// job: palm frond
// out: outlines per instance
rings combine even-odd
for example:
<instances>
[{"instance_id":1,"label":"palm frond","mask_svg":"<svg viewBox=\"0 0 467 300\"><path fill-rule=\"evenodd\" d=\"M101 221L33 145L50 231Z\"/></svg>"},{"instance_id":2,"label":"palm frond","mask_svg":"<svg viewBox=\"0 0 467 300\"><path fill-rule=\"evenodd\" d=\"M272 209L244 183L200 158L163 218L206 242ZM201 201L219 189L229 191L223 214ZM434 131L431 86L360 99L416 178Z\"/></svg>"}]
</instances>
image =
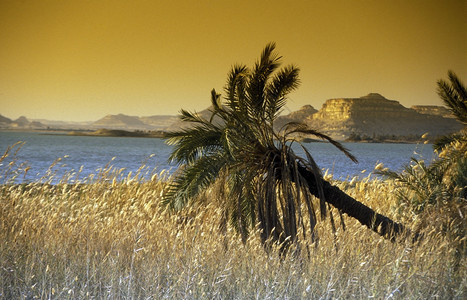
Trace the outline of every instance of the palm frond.
<instances>
[{"instance_id":1,"label":"palm frond","mask_svg":"<svg viewBox=\"0 0 467 300\"><path fill-rule=\"evenodd\" d=\"M438 152L442 151L443 149L456 142L462 142L467 143L467 133L462 131L458 133L455 133L443 136L437 139L433 144L433 149Z\"/></svg>"},{"instance_id":2,"label":"palm frond","mask_svg":"<svg viewBox=\"0 0 467 300\"><path fill-rule=\"evenodd\" d=\"M169 157L169 161L179 163L177 164L191 163L203 155L216 152L220 149L222 149L221 139L222 135L222 131L214 125L209 126L210 128L207 126L196 126L175 132L168 132L165 134L166 142L170 145L174 145L173 151Z\"/></svg>"},{"instance_id":3,"label":"palm frond","mask_svg":"<svg viewBox=\"0 0 467 300\"><path fill-rule=\"evenodd\" d=\"M265 95L266 85L271 75L280 65L280 59L282 58L274 54L275 43L269 43L264 49L262 53L259 61L257 61L249 79L249 84L247 90L249 97L251 108L253 115L261 115L265 101Z\"/></svg>"},{"instance_id":4,"label":"palm frond","mask_svg":"<svg viewBox=\"0 0 467 300\"><path fill-rule=\"evenodd\" d=\"M455 73L449 70L448 74L450 82L443 80L442 79L438 81L438 86L437 90L438 94L445 104L461 123L467 124L467 91L465 86L455 74Z\"/></svg>"},{"instance_id":5,"label":"palm frond","mask_svg":"<svg viewBox=\"0 0 467 300\"><path fill-rule=\"evenodd\" d=\"M456 146L447 148L444 148L440 155L441 155L441 159L439 159L433 162L431 167L436 170L440 173L447 177L451 177L455 175L448 171L457 167L462 161L467 159L467 143L458 143L457 148Z\"/></svg>"},{"instance_id":6,"label":"palm frond","mask_svg":"<svg viewBox=\"0 0 467 300\"><path fill-rule=\"evenodd\" d=\"M358 161L356 157L350 153L350 151L337 141L336 141L327 135L324 134L316 130L312 129L309 128L306 124L295 122L290 122L285 125L285 127L288 135L289 134L298 133L312 135L324 140L328 141L330 143L342 152L350 159L354 162L358 164Z\"/></svg>"},{"instance_id":7,"label":"palm frond","mask_svg":"<svg viewBox=\"0 0 467 300\"><path fill-rule=\"evenodd\" d=\"M186 110L182 109L181 108L179 116L180 120L184 122L195 123L205 124L205 125L209 123L209 121L205 119L198 114L194 112L190 112Z\"/></svg>"},{"instance_id":8,"label":"palm frond","mask_svg":"<svg viewBox=\"0 0 467 300\"><path fill-rule=\"evenodd\" d=\"M286 104L287 100L285 96L294 90L298 87L300 83L299 78L299 68L292 66L287 66L278 72L273 78L270 85L266 91L266 100L265 109L269 119L274 120L277 114L282 108Z\"/></svg>"},{"instance_id":9,"label":"palm frond","mask_svg":"<svg viewBox=\"0 0 467 300\"><path fill-rule=\"evenodd\" d=\"M459 98L459 99L463 99L464 103L467 101L467 91L466 87L457 75L451 70L449 70L448 73L448 77L453 88L456 92Z\"/></svg>"},{"instance_id":10,"label":"palm frond","mask_svg":"<svg viewBox=\"0 0 467 300\"><path fill-rule=\"evenodd\" d=\"M182 208L187 204L189 200L194 198L202 191L203 191L213 183L217 179L218 175L224 166L226 158L221 155L212 155L209 157L204 156L199 158L189 165L184 165L170 184L168 190L163 196L162 203L177 211Z\"/></svg>"},{"instance_id":11,"label":"palm frond","mask_svg":"<svg viewBox=\"0 0 467 300\"><path fill-rule=\"evenodd\" d=\"M302 148L306 155L307 159L306 161L302 159L300 161L304 166L306 168L313 174L315 181L316 184L314 188L317 189L317 192L320 203L320 209L321 219L324 220L326 216L326 207L325 205L326 201L323 188L321 171L319 167L308 150L301 143L300 145ZM310 189L313 187L307 187Z\"/></svg>"},{"instance_id":12,"label":"palm frond","mask_svg":"<svg viewBox=\"0 0 467 300\"><path fill-rule=\"evenodd\" d=\"M246 88L246 82L248 78L249 74L249 70L246 66L242 65L234 65L229 73L227 82L224 88L226 95L227 105L234 111L245 111L246 109L244 105L246 94L245 90Z\"/></svg>"},{"instance_id":13,"label":"palm frond","mask_svg":"<svg viewBox=\"0 0 467 300\"><path fill-rule=\"evenodd\" d=\"M221 110L222 110L221 95L222 94L218 94L215 89L212 89L211 92L211 101L213 108L214 112Z\"/></svg>"},{"instance_id":14,"label":"palm frond","mask_svg":"<svg viewBox=\"0 0 467 300\"><path fill-rule=\"evenodd\" d=\"M245 241L249 233L249 228L252 228L255 224L256 220L255 209L255 203L252 184L254 184L254 180L246 180L244 172L235 172L235 170L230 170L227 177L228 191L228 196L232 201L227 202L225 208L230 216L230 222L237 231L242 233L242 241Z\"/></svg>"}]
</instances>

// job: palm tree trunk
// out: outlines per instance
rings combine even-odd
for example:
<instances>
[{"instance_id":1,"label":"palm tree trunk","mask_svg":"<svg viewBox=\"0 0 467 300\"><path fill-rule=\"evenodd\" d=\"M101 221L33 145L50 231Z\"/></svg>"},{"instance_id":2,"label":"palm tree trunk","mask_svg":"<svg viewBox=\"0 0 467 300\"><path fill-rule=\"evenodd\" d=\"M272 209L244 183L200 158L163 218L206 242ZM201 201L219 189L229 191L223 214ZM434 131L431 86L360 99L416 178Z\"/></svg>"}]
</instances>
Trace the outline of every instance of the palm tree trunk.
<instances>
[{"instance_id":1,"label":"palm tree trunk","mask_svg":"<svg viewBox=\"0 0 467 300\"><path fill-rule=\"evenodd\" d=\"M358 220L361 224L366 226L370 229L382 236L394 242L396 237L407 231L407 229L401 224L394 221L389 218L374 211L374 210L353 198L345 193L337 187L332 185L323 179L321 179L325 201L349 216ZM316 197L319 197L319 195L314 174L305 168L300 166L299 171L302 176L306 178L310 192Z\"/></svg>"}]
</instances>

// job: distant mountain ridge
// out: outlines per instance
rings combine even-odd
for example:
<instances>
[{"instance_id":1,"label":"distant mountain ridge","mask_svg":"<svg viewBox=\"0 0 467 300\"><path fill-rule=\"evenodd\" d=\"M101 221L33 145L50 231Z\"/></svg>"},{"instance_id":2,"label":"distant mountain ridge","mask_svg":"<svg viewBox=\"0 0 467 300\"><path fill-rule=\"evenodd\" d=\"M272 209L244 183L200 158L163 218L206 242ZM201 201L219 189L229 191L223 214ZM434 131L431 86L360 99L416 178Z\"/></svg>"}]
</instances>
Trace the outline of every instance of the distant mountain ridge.
<instances>
[{"instance_id":1,"label":"distant mountain ridge","mask_svg":"<svg viewBox=\"0 0 467 300\"><path fill-rule=\"evenodd\" d=\"M280 130L287 122L302 122L307 124L312 128L329 135L338 140L345 140L352 136L403 136L420 135L427 133L433 137L448 134L459 130L463 127L452 115L449 110L442 106L420 105L407 108L395 100L390 100L377 93L372 93L358 98L336 98L326 100L319 111L310 105L306 105L298 110L279 117L275 123L276 130ZM108 115L94 122L70 122L42 120L38 121L30 121L25 116L13 121L10 119L0 115L0 129L29 129L36 130L48 129L71 130L94 130L99 129L139 131L173 131L191 126L181 121L178 116L168 115L157 115L140 117L121 114ZM212 111L208 108L199 112L197 114L209 120Z\"/></svg>"},{"instance_id":2,"label":"distant mountain ridge","mask_svg":"<svg viewBox=\"0 0 467 300\"><path fill-rule=\"evenodd\" d=\"M14 121L4 116L0 115L0 129L17 129L24 130L28 129L35 130L94 130L98 129L131 130L156 131L160 131L171 125L179 120L177 116L163 115L146 116L142 117L134 116L130 116L123 114L119 114L117 115L108 115L94 122L74 122L47 120L43 119L39 120L29 120L23 116Z\"/></svg>"}]
</instances>

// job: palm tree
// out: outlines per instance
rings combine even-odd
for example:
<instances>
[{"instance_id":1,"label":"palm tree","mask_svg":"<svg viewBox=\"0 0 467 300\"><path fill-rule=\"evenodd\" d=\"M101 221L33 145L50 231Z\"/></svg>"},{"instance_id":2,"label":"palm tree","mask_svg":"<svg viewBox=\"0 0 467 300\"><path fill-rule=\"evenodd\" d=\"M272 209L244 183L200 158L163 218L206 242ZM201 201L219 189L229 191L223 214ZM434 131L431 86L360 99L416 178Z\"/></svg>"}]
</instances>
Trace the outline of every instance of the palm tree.
<instances>
[{"instance_id":1,"label":"palm tree","mask_svg":"<svg viewBox=\"0 0 467 300\"><path fill-rule=\"evenodd\" d=\"M264 49L261 56L252 69L242 65L235 65L230 71L224 93L223 102L219 93L212 89L211 98L210 116L206 117L183 110L180 119L193 125L177 131L166 134L167 142L175 146L169 159L182 165L163 200L173 209L179 209L201 192L215 183L222 187L226 195L221 204L233 225L240 231L244 241L249 231L257 222L261 230L261 238L264 243L269 241L287 244L296 241L300 229L305 238L307 230L312 235L317 220L315 205L312 200L315 195L319 200L319 210L322 220L326 215L329 204L383 236L392 240L404 231L403 226L380 214L349 196L323 179L320 170L309 151L294 140L294 134L309 134L330 142L356 163L356 158L339 143L325 135L298 123L289 123L278 132L274 130L274 123L287 100L286 96L299 86L299 69L292 65L279 69L281 58L274 53L275 43L270 43ZM298 156L292 148L292 143L298 143L305 153L305 158Z\"/></svg>"},{"instance_id":2,"label":"palm tree","mask_svg":"<svg viewBox=\"0 0 467 300\"><path fill-rule=\"evenodd\" d=\"M453 71L448 71L449 82L442 79L438 81L438 94L445 104L451 111L459 122L465 125L459 132L444 136L437 140L434 144L434 150L438 152L440 157L431 167L437 170L442 176L442 180L447 183L448 188L453 191L456 187L460 187L462 198L467 199L467 88Z\"/></svg>"},{"instance_id":3,"label":"palm tree","mask_svg":"<svg viewBox=\"0 0 467 300\"><path fill-rule=\"evenodd\" d=\"M448 71L449 82L442 79L438 81L438 94L445 104L459 121L465 125L459 132L444 136L437 140L433 146L439 157L428 165L422 160L412 159L412 164L406 166L402 172L396 172L388 170L383 170L378 173L394 180L397 184L395 191L403 206L410 208L414 214L418 215L422 221L420 225L420 229L433 231L428 228L435 228L436 232L440 232L449 236L453 237L456 251L455 269L459 268L461 259L467 252L467 242L464 238L467 231L467 220L465 216L467 209L467 89L454 72Z\"/></svg>"}]
</instances>

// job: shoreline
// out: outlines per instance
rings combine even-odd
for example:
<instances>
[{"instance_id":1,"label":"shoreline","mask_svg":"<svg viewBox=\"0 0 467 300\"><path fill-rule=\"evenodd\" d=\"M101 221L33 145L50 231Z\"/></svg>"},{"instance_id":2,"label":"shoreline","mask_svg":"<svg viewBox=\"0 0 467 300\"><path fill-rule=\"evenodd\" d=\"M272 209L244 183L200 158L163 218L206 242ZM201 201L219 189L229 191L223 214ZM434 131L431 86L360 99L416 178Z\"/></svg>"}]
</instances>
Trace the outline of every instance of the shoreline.
<instances>
[{"instance_id":1,"label":"shoreline","mask_svg":"<svg viewBox=\"0 0 467 300\"><path fill-rule=\"evenodd\" d=\"M81 136L102 137L132 137L155 138L163 138L165 133L164 131L133 131L119 130L99 129L99 130L88 132L76 131L72 131L65 135L70 136Z\"/></svg>"},{"instance_id":2,"label":"shoreline","mask_svg":"<svg viewBox=\"0 0 467 300\"><path fill-rule=\"evenodd\" d=\"M73 129L34 129L20 128L16 129L8 128L0 128L0 132L36 132L42 135L78 136L101 137L130 137L153 138L164 138L164 136L167 131L158 130L150 131L146 131L138 130L134 131L115 129L100 129L96 130L86 129L79 130ZM352 139L338 140L336 141L343 143L375 143L398 144L408 144L433 143L433 140L429 139L411 139L403 136L399 139L395 138L385 139L368 139L356 140ZM303 143L321 143L326 142L315 138L297 138L297 141Z\"/></svg>"}]
</instances>

